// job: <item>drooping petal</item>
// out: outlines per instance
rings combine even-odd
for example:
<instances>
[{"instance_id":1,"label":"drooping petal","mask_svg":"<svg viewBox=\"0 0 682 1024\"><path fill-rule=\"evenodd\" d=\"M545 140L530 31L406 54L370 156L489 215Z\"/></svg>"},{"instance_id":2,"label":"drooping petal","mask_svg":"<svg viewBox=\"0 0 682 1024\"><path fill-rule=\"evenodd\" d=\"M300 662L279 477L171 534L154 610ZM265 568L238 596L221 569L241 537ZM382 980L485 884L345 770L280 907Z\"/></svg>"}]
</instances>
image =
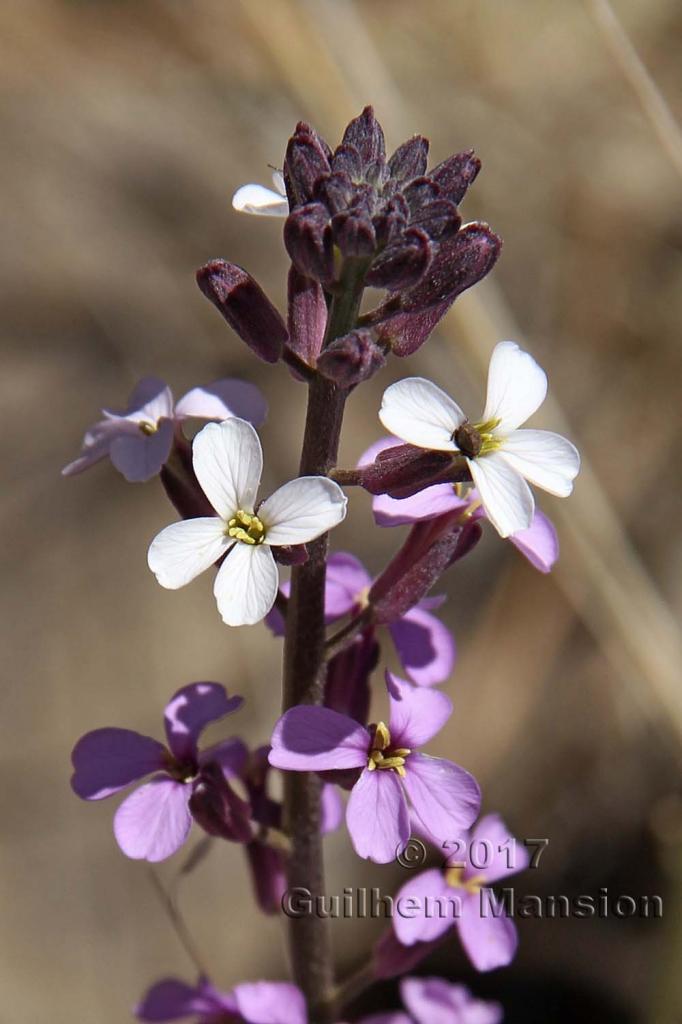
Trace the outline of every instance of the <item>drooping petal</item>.
<instances>
[{"instance_id":1,"label":"drooping petal","mask_svg":"<svg viewBox=\"0 0 682 1024\"><path fill-rule=\"evenodd\" d=\"M322 834L327 834L337 829L341 824L343 820L343 802L336 786L330 783L325 783L321 789L321 807L320 830Z\"/></svg>"},{"instance_id":2,"label":"drooping petal","mask_svg":"<svg viewBox=\"0 0 682 1024\"><path fill-rule=\"evenodd\" d=\"M400 986L402 1000L414 1019L415 1024L500 1024L503 1018L503 1009L499 1004L481 1001L474 998L465 986L450 983L440 978L423 978L413 977L403 979Z\"/></svg>"},{"instance_id":3,"label":"drooping petal","mask_svg":"<svg viewBox=\"0 0 682 1024\"><path fill-rule=\"evenodd\" d=\"M468 878L482 874L487 885L526 869L530 862L529 852L523 842L512 835L499 815L490 814L485 816L478 822L467 843L468 856L463 877Z\"/></svg>"},{"instance_id":4,"label":"drooping petal","mask_svg":"<svg viewBox=\"0 0 682 1024\"><path fill-rule=\"evenodd\" d=\"M160 981L150 988L139 1005L134 1010L135 1016L141 1021L159 1024L199 1015L201 1017L230 1010L236 1011L236 1005L230 996L217 993L205 982L192 986L173 978L167 978Z\"/></svg>"},{"instance_id":5,"label":"drooping petal","mask_svg":"<svg viewBox=\"0 0 682 1024\"><path fill-rule=\"evenodd\" d=\"M93 800L102 799L121 790L131 783L164 767L167 756L166 748L156 740L133 731L119 728L102 728L87 733L77 742L72 753L74 773L70 782L74 792L83 799Z\"/></svg>"},{"instance_id":6,"label":"drooping petal","mask_svg":"<svg viewBox=\"0 0 682 1024\"><path fill-rule=\"evenodd\" d=\"M216 512L225 520L229 520L238 509L249 513L253 512L262 470L262 450L258 436L252 425L244 420L234 417L221 423L209 423L195 436L193 444L193 464L197 479Z\"/></svg>"},{"instance_id":7,"label":"drooping petal","mask_svg":"<svg viewBox=\"0 0 682 1024\"><path fill-rule=\"evenodd\" d=\"M518 944L518 934L513 920L505 914L503 903L495 898L493 892L482 891L467 898L464 902L462 914L457 924L461 942L473 966L479 971L484 972L508 965L514 958ZM494 903L498 908L500 916L495 916L492 909Z\"/></svg>"},{"instance_id":8,"label":"drooping petal","mask_svg":"<svg viewBox=\"0 0 682 1024\"><path fill-rule=\"evenodd\" d=\"M464 511L468 503L468 498L458 497L453 484L445 484L433 485L407 498L395 499L386 494L373 497L372 508L376 524L385 527L398 526L431 519L460 508Z\"/></svg>"},{"instance_id":9,"label":"drooping petal","mask_svg":"<svg viewBox=\"0 0 682 1024\"><path fill-rule=\"evenodd\" d=\"M515 342L505 341L497 345L492 354L489 367L486 404L482 419L486 422L495 420L499 422L494 432L505 436L526 421L539 407L545 399L547 388L547 376L529 353L523 351Z\"/></svg>"},{"instance_id":10,"label":"drooping petal","mask_svg":"<svg viewBox=\"0 0 682 1024\"><path fill-rule=\"evenodd\" d=\"M379 417L384 427L396 436L407 442L423 448L450 451L457 451L452 435L465 418L464 414L457 404L444 392L429 380L416 377L402 380L392 385L384 392Z\"/></svg>"},{"instance_id":11,"label":"drooping petal","mask_svg":"<svg viewBox=\"0 0 682 1024\"><path fill-rule=\"evenodd\" d=\"M472 775L451 761L422 754L411 754L406 761L406 773L403 782L415 813L429 832L443 842L456 838L473 823L479 813L481 798L480 788ZM419 691L422 696L435 694L436 691Z\"/></svg>"},{"instance_id":12,"label":"drooping petal","mask_svg":"<svg viewBox=\"0 0 682 1024\"><path fill-rule=\"evenodd\" d=\"M189 835L192 819L188 808L191 786L185 783L177 782L166 776L157 776L136 790L122 802L114 817L114 833L118 844L125 855L133 859L145 859L151 862L159 862L171 856L183 845Z\"/></svg>"},{"instance_id":13,"label":"drooping petal","mask_svg":"<svg viewBox=\"0 0 682 1024\"><path fill-rule=\"evenodd\" d=\"M232 200L232 207L239 212L258 215L278 217L286 217L289 212L288 201L275 191L258 184L251 183L241 186L234 194Z\"/></svg>"},{"instance_id":14,"label":"drooping petal","mask_svg":"<svg viewBox=\"0 0 682 1024\"><path fill-rule=\"evenodd\" d=\"M112 463L129 482L145 482L160 472L162 466L167 460L171 450L174 428L172 420L166 419L160 421L154 433L146 434L138 429L136 433L118 435L111 443L109 452Z\"/></svg>"},{"instance_id":15,"label":"drooping petal","mask_svg":"<svg viewBox=\"0 0 682 1024\"><path fill-rule=\"evenodd\" d=\"M231 417L237 417L247 421L256 427L261 425L265 419L267 411L267 403L261 391L252 383L236 379L226 378L214 382L204 387L196 387L183 396L177 404L175 410L176 418L193 417L211 420L224 420Z\"/></svg>"},{"instance_id":16,"label":"drooping petal","mask_svg":"<svg viewBox=\"0 0 682 1024\"><path fill-rule=\"evenodd\" d=\"M80 454L77 458L62 469L62 475L68 476L77 474L88 468L108 455L112 442L118 437L138 434L139 430L136 425L120 417L112 417L101 421L90 427L84 437Z\"/></svg>"},{"instance_id":17,"label":"drooping petal","mask_svg":"<svg viewBox=\"0 0 682 1024\"><path fill-rule=\"evenodd\" d=\"M219 570L214 583L214 595L223 621L228 625L234 626L255 624L263 619L273 606L278 588L278 571L271 551L267 545L249 545L238 541L230 552Z\"/></svg>"},{"instance_id":18,"label":"drooping petal","mask_svg":"<svg viewBox=\"0 0 682 1024\"><path fill-rule=\"evenodd\" d=\"M387 670L385 674L390 707L389 729L391 734L391 746L396 747L405 747L412 750L420 748L438 733L452 713L452 702L445 694L437 690L425 690L400 679Z\"/></svg>"},{"instance_id":19,"label":"drooping petal","mask_svg":"<svg viewBox=\"0 0 682 1024\"><path fill-rule=\"evenodd\" d=\"M574 445L560 435L549 431L524 429L514 431L506 438L499 454L514 470L530 482L554 495L564 497L570 494L573 488L573 482L580 469L580 456Z\"/></svg>"},{"instance_id":20,"label":"drooping petal","mask_svg":"<svg viewBox=\"0 0 682 1024\"><path fill-rule=\"evenodd\" d=\"M258 981L260 982L238 984L232 991L239 1013L248 1024L307 1024L307 1011L304 998L298 987L290 983Z\"/></svg>"},{"instance_id":21,"label":"drooping petal","mask_svg":"<svg viewBox=\"0 0 682 1024\"><path fill-rule=\"evenodd\" d=\"M363 767L367 762L370 743L370 738L366 730L352 719L328 708L305 705L300 705L288 710L278 721L272 734L269 764L282 769L306 771L320 771Z\"/></svg>"},{"instance_id":22,"label":"drooping petal","mask_svg":"<svg viewBox=\"0 0 682 1024\"><path fill-rule=\"evenodd\" d=\"M536 569L544 573L548 573L558 558L559 552L559 544L556 530L552 522L546 515L536 508L531 525L527 530L523 530L510 536L509 540L518 548Z\"/></svg>"},{"instance_id":23,"label":"drooping petal","mask_svg":"<svg viewBox=\"0 0 682 1024\"><path fill-rule=\"evenodd\" d=\"M534 511L534 498L523 477L513 469L499 451L474 459L467 459L470 471L485 508L488 518L501 536L506 537L517 532L528 529L531 524Z\"/></svg>"},{"instance_id":24,"label":"drooping petal","mask_svg":"<svg viewBox=\"0 0 682 1024\"><path fill-rule=\"evenodd\" d=\"M239 709L243 703L243 698L239 696L229 698L225 686L211 682L195 682L179 689L165 708L164 717L165 730L171 752L179 761L197 757L197 743L202 730L210 723Z\"/></svg>"},{"instance_id":25,"label":"drooping petal","mask_svg":"<svg viewBox=\"0 0 682 1024\"><path fill-rule=\"evenodd\" d=\"M419 686L432 686L443 682L451 673L454 665L456 652L455 643L451 633L441 621L419 606L415 606L401 618L390 624L389 628L399 657L407 675Z\"/></svg>"},{"instance_id":26,"label":"drooping petal","mask_svg":"<svg viewBox=\"0 0 682 1024\"><path fill-rule=\"evenodd\" d=\"M393 927L400 942L408 947L418 942L428 942L437 939L451 928L454 924L460 909L461 899L452 887L448 886L440 869L434 868L417 874L414 878L410 878L396 893L394 905Z\"/></svg>"},{"instance_id":27,"label":"drooping petal","mask_svg":"<svg viewBox=\"0 0 682 1024\"><path fill-rule=\"evenodd\" d=\"M187 584L217 561L234 542L226 536L224 521L216 516L185 520L171 525L160 532L151 543L148 553L148 564L160 584L167 589L177 589Z\"/></svg>"},{"instance_id":28,"label":"drooping petal","mask_svg":"<svg viewBox=\"0 0 682 1024\"><path fill-rule=\"evenodd\" d=\"M404 847L410 835L409 818L406 801L397 775L392 771L374 771L364 770L351 791L346 812L346 822L353 846L358 855L378 863L390 863Z\"/></svg>"},{"instance_id":29,"label":"drooping petal","mask_svg":"<svg viewBox=\"0 0 682 1024\"><path fill-rule=\"evenodd\" d=\"M313 540L340 523L346 515L347 498L339 485L325 477L312 476L297 478L282 486L260 505L258 515L266 528L265 543L274 546L301 544Z\"/></svg>"}]
</instances>

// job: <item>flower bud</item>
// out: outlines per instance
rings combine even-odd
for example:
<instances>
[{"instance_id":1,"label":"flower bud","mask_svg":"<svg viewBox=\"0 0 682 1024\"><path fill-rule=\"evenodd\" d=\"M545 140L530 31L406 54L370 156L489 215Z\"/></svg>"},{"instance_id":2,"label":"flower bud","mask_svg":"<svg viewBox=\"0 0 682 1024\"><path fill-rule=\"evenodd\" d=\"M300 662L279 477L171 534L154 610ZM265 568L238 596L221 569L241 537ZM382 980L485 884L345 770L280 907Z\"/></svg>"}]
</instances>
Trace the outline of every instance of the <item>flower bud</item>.
<instances>
[{"instance_id":1,"label":"flower bud","mask_svg":"<svg viewBox=\"0 0 682 1024\"><path fill-rule=\"evenodd\" d=\"M374 227L368 213L361 209L355 208L336 214L332 220L332 231L334 240L345 257L365 257L374 255L376 247L376 237Z\"/></svg>"},{"instance_id":2,"label":"flower bud","mask_svg":"<svg viewBox=\"0 0 682 1024\"><path fill-rule=\"evenodd\" d=\"M426 272L431 261L432 249L427 232L414 226L403 233L375 259L365 278L367 284L374 287L396 290L408 287L417 283Z\"/></svg>"},{"instance_id":3,"label":"flower bud","mask_svg":"<svg viewBox=\"0 0 682 1024\"><path fill-rule=\"evenodd\" d=\"M329 158L331 154L328 146L312 127L302 122L297 127L287 146L283 172L287 194L291 210L308 203L312 200L316 182L322 177L330 173Z\"/></svg>"},{"instance_id":4,"label":"flower bud","mask_svg":"<svg viewBox=\"0 0 682 1024\"><path fill-rule=\"evenodd\" d=\"M284 243L290 258L301 274L318 280L324 283L333 279L334 273L333 244L332 231L327 210L319 203L309 203L293 211L286 220L284 228Z\"/></svg>"},{"instance_id":5,"label":"flower bud","mask_svg":"<svg viewBox=\"0 0 682 1024\"><path fill-rule=\"evenodd\" d=\"M428 140L421 136L415 136L398 147L391 157L388 164L391 181L398 184L424 175L426 170L429 146Z\"/></svg>"},{"instance_id":6,"label":"flower bud","mask_svg":"<svg viewBox=\"0 0 682 1024\"><path fill-rule=\"evenodd\" d=\"M197 270L196 278L201 291L214 305L232 328L251 349L264 361L275 364L281 356L283 346L288 336L286 327L279 313L253 278L239 266L217 258Z\"/></svg>"},{"instance_id":7,"label":"flower bud","mask_svg":"<svg viewBox=\"0 0 682 1024\"><path fill-rule=\"evenodd\" d=\"M370 627L357 636L349 645L333 657L328 664L325 686L324 705L330 709L349 716L364 726L368 722L371 693L370 688L370 676L378 664L379 656L379 648L374 635L374 630Z\"/></svg>"},{"instance_id":8,"label":"flower bud","mask_svg":"<svg viewBox=\"0 0 682 1024\"><path fill-rule=\"evenodd\" d=\"M440 939L427 942L417 942L410 946L404 946L398 940L392 927L389 927L375 944L373 951L373 966L375 979L389 979L400 976L411 971L440 944Z\"/></svg>"},{"instance_id":9,"label":"flower bud","mask_svg":"<svg viewBox=\"0 0 682 1024\"><path fill-rule=\"evenodd\" d=\"M317 366L321 373L341 387L349 388L367 379L385 365L386 359L384 348L377 343L372 331L364 329L352 332L332 342L320 355Z\"/></svg>"},{"instance_id":10,"label":"flower bud","mask_svg":"<svg viewBox=\"0 0 682 1024\"><path fill-rule=\"evenodd\" d=\"M413 445L405 444L388 448L378 454L374 462L359 468L360 486L372 494L388 494L392 497L400 498L409 497L433 483L454 463L452 453L421 449Z\"/></svg>"},{"instance_id":11,"label":"flower bud","mask_svg":"<svg viewBox=\"0 0 682 1024\"><path fill-rule=\"evenodd\" d=\"M189 808L195 820L208 834L236 842L247 843L252 839L251 814L250 805L238 797L225 778L219 764L211 763L202 768L200 775L193 785L193 791L189 801Z\"/></svg>"},{"instance_id":12,"label":"flower bud","mask_svg":"<svg viewBox=\"0 0 682 1024\"><path fill-rule=\"evenodd\" d=\"M451 156L431 171L430 176L440 187L443 194L455 204L459 204L480 171L481 162L474 154L473 149Z\"/></svg>"},{"instance_id":13,"label":"flower bud","mask_svg":"<svg viewBox=\"0 0 682 1024\"><path fill-rule=\"evenodd\" d=\"M385 143L383 131L375 116L372 106L367 106L358 117L351 121L345 130L341 145L354 147L359 154L362 164L363 170L374 164L381 164L385 162Z\"/></svg>"}]
</instances>

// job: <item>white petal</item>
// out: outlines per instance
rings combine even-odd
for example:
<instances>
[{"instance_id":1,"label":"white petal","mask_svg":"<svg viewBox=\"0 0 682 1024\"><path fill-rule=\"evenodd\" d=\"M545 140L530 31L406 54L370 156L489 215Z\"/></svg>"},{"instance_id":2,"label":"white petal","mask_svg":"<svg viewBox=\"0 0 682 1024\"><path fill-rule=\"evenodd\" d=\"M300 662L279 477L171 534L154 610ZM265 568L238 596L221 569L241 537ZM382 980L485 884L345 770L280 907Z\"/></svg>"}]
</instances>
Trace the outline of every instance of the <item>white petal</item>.
<instances>
[{"instance_id":1,"label":"white petal","mask_svg":"<svg viewBox=\"0 0 682 1024\"><path fill-rule=\"evenodd\" d=\"M216 577L214 585L214 593L223 622L231 626L237 626L257 623L264 618L273 606L278 588L278 571L270 548L265 545L249 545L238 541L227 556Z\"/></svg>"},{"instance_id":2,"label":"white petal","mask_svg":"<svg viewBox=\"0 0 682 1024\"><path fill-rule=\"evenodd\" d=\"M240 187L234 194L232 200L232 205L234 209L240 212L259 215L282 217L286 217L289 212L288 202L279 193L258 184L247 184Z\"/></svg>"},{"instance_id":3,"label":"white petal","mask_svg":"<svg viewBox=\"0 0 682 1024\"><path fill-rule=\"evenodd\" d=\"M451 436L465 418L463 412L451 398L429 380L416 377L402 380L390 386L384 393L379 418L387 430L404 441L423 448L452 451L458 449Z\"/></svg>"},{"instance_id":4,"label":"white petal","mask_svg":"<svg viewBox=\"0 0 682 1024\"><path fill-rule=\"evenodd\" d=\"M252 514L262 471L262 451L258 435L250 423L235 417L220 423L210 423L197 434L193 443L193 466L200 485L216 511L224 520L229 520L239 508Z\"/></svg>"},{"instance_id":5,"label":"white petal","mask_svg":"<svg viewBox=\"0 0 682 1024\"><path fill-rule=\"evenodd\" d=\"M177 589L188 583L219 559L232 542L225 534L225 523L218 517L203 517L177 522L163 530L153 539L148 552L148 565L162 586L169 589Z\"/></svg>"},{"instance_id":6,"label":"white petal","mask_svg":"<svg viewBox=\"0 0 682 1024\"><path fill-rule=\"evenodd\" d=\"M347 498L339 486L324 476L299 477L279 488L258 508L258 515L266 529L265 544L277 546L303 543L313 540L340 523L346 515Z\"/></svg>"},{"instance_id":7,"label":"white petal","mask_svg":"<svg viewBox=\"0 0 682 1024\"><path fill-rule=\"evenodd\" d=\"M571 493L574 479L580 469L580 456L574 445L562 436L548 431L525 429L512 432L505 440L499 453L512 468L522 475L531 483L552 494L564 497Z\"/></svg>"},{"instance_id":8,"label":"white petal","mask_svg":"<svg viewBox=\"0 0 682 1024\"><path fill-rule=\"evenodd\" d=\"M475 459L467 459L467 463L489 519L503 538L530 526L534 510L534 500L530 489L521 475L512 469L502 457L500 451Z\"/></svg>"},{"instance_id":9,"label":"white petal","mask_svg":"<svg viewBox=\"0 0 682 1024\"><path fill-rule=\"evenodd\" d=\"M496 433L507 434L522 424L537 410L544 400L547 390L547 376L530 354L520 349L516 342L504 341L497 345L492 354L489 367L486 404L482 421L500 420Z\"/></svg>"},{"instance_id":10,"label":"white petal","mask_svg":"<svg viewBox=\"0 0 682 1024\"><path fill-rule=\"evenodd\" d=\"M282 171L274 169L271 176L275 190L280 196L286 197L286 188L284 178Z\"/></svg>"}]
</instances>

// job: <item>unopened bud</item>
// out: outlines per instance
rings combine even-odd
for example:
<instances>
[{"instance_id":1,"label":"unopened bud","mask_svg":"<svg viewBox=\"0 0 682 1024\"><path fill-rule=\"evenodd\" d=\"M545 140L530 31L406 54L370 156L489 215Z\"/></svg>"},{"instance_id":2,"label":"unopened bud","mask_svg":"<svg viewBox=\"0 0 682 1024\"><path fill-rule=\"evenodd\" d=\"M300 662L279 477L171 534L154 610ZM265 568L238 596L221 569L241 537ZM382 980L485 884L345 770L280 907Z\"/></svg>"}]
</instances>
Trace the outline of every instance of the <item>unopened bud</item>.
<instances>
[{"instance_id":1,"label":"unopened bud","mask_svg":"<svg viewBox=\"0 0 682 1024\"><path fill-rule=\"evenodd\" d=\"M430 176L440 187L443 194L455 204L459 204L476 177L481 167L481 162L474 154L473 149L451 156L431 171Z\"/></svg>"},{"instance_id":2,"label":"unopened bud","mask_svg":"<svg viewBox=\"0 0 682 1024\"><path fill-rule=\"evenodd\" d=\"M304 123L299 123L294 134L288 142L283 171L284 180L291 210L308 203L312 200L316 184L320 178L330 173L329 158L331 154L328 146L312 127Z\"/></svg>"},{"instance_id":3,"label":"unopened bud","mask_svg":"<svg viewBox=\"0 0 682 1024\"><path fill-rule=\"evenodd\" d=\"M386 494L398 498L409 497L433 483L438 478L453 464L453 457L451 453L423 449L409 444L391 446L379 453L373 463L360 467L359 471L359 484L367 491L375 495ZM466 470L465 463L462 468Z\"/></svg>"},{"instance_id":4,"label":"unopened bud","mask_svg":"<svg viewBox=\"0 0 682 1024\"><path fill-rule=\"evenodd\" d=\"M279 313L253 278L239 266L217 258L196 271L197 282L204 295L210 300L241 339L264 361L275 364L281 356L283 346L288 336L286 327Z\"/></svg>"},{"instance_id":5,"label":"unopened bud","mask_svg":"<svg viewBox=\"0 0 682 1024\"><path fill-rule=\"evenodd\" d=\"M341 387L348 388L368 379L386 364L385 349L376 341L372 331L364 329L352 332L332 342L320 355L317 366L321 373Z\"/></svg>"},{"instance_id":6,"label":"unopened bud","mask_svg":"<svg viewBox=\"0 0 682 1024\"><path fill-rule=\"evenodd\" d=\"M289 255L296 267L304 276L311 277L324 283L333 279L334 269L332 232L328 212L321 203L310 203L294 210L286 220L284 228L284 243Z\"/></svg>"}]
</instances>

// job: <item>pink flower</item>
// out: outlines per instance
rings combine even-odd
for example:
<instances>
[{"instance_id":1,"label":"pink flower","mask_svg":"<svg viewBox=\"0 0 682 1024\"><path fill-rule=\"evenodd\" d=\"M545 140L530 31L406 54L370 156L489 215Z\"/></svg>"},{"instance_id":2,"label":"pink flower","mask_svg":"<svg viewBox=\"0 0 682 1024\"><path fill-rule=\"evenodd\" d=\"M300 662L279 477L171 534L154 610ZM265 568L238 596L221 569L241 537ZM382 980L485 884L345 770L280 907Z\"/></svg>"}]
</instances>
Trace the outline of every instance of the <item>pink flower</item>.
<instances>
[{"instance_id":1,"label":"pink flower","mask_svg":"<svg viewBox=\"0 0 682 1024\"><path fill-rule=\"evenodd\" d=\"M206 978L200 978L197 984L193 986L173 978L167 978L152 986L134 1012L139 1021L158 1023L174 1021L186 1018L195 1018L197 1024L217 1024L221 1021L243 1022L247 1024L307 1024L308 1017L303 995L295 985L288 983L262 981L238 984L229 992L218 991Z\"/></svg>"}]
</instances>

